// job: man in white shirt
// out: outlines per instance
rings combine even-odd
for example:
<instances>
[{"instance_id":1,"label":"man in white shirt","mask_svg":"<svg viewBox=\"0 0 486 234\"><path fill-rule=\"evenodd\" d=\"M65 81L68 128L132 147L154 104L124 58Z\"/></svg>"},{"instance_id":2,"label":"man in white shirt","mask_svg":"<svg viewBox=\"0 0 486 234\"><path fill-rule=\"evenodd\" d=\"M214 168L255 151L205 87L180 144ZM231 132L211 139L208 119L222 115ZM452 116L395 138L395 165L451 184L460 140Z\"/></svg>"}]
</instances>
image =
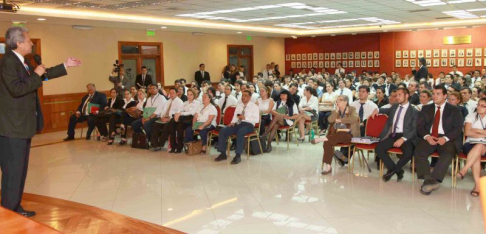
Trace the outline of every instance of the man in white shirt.
<instances>
[{"instance_id":1,"label":"man in white shirt","mask_svg":"<svg viewBox=\"0 0 486 234\"><path fill-rule=\"evenodd\" d=\"M236 155L230 164L237 164L241 162L241 154L243 153L243 149L246 135L255 131L255 124L259 122L260 116L260 112L258 106L250 101L251 97L251 92L247 90L243 92L242 98L242 102L237 105L231 124L220 131L218 139L218 144L217 149L221 154L214 160L217 162L228 159L226 153L227 147L227 139L232 136L236 134L236 149L235 151Z\"/></svg>"},{"instance_id":2,"label":"man in white shirt","mask_svg":"<svg viewBox=\"0 0 486 234\"><path fill-rule=\"evenodd\" d=\"M473 77L471 77L471 81L470 88L474 87L475 86L475 82L483 80L482 79L482 78L480 74L480 71L479 70L475 70L474 73Z\"/></svg>"},{"instance_id":3,"label":"man in white shirt","mask_svg":"<svg viewBox=\"0 0 486 234\"><path fill-rule=\"evenodd\" d=\"M338 88L334 93L339 96L340 95L344 95L348 96L348 100L352 101L353 99L353 95L352 91L345 86L344 80L339 80L338 87Z\"/></svg>"},{"instance_id":4,"label":"man in white shirt","mask_svg":"<svg viewBox=\"0 0 486 234\"><path fill-rule=\"evenodd\" d=\"M177 95L175 88L171 88L169 92L169 98L163 106L161 113L160 118L153 123L151 137L151 144L150 151L154 152L161 150L168 138L170 132L173 132L170 128L175 126L174 117L175 114L181 112L183 106L183 102ZM171 153L180 153L180 151L176 151L174 147L171 151Z\"/></svg>"},{"instance_id":5,"label":"man in white shirt","mask_svg":"<svg viewBox=\"0 0 486 234\"><path fill-rule=\"evenodd\" d=\"M453 75L454 76L455 74L459 74L460 76L464 76L463 73L457 70L457 65L453 65L452 70L449 74Z\"/></svg>"},{"instance_id":6,"label":"man in white shirt","mask_svg":"<svg viewBox=\"0 0 486 234\"><path fill-rule=\"evenodd\" d=\"M358 113L358 114L360 121L361 130L361 134L363 137L365 130L365 123L368 118L373 112L378 110L378 106L372 101L368 99L369 91L370 93L370 88L367 86L360 86L358 89L358 94L359 100L353 101L350 105L354 107Z\"/></svg>"},{"instance_id":7,"label":"man in white shirt","mask_svg":"<svg viewBox=\"0 0 486 234\"><path fill-rule=\"evenodd\" d=\"M236 81L234 85L235 89L234 96L238 101L240 101L242 97L242 93L241 88L243 86L243 82L241 80L237 80L239 81Z\"/></svg>"},{"instance_id":8,"label":"man in white shirt","mask_svg":"<svg viewBox=\"0 0 486 234\"><path fill-rule=\"evenodd\" d=\"M218 105L222 111L223 116L226 110L229 106L234 106L237 104L238 100L232 95L231 94L233 90L231 86L230 85L226 85L224 92L224 97L220 98L218 101Z\"/></svg>"},{"instance_id":9,"label":"man in white shirt","mask_svg":"<svg viewBox=\"0 0 486 234\"><path fill-rule=\"evenodd\" d=\"M272 75L271 65L269 64L267 64L265 69L262 72L263 77L265 80L269 79L269 75Z\"/></svg>"},{"instance_id":10,"label":"man in white shirt","mask_svg":"<svg viewBox=\"0 0 486 234\"><path fill-rule=\"evenodd\" d=\"M468 87L464 87L461 89L462 101L463 101L462 105L467 109L469 114L475 112L475 111L477 107L477 102L473 100L471 100L472 92L472 90ZM463 116L464 118L467 116Z\"/></svg>"},{"instance_id":11,"label":"man in white shirt","mask_svg":"<svg viewBox=\"0 0 486 234\"><path fill-rule=\"evenodd\" d=\"M341 63L337 63L337 69L335 71L335 75L339 74L340 73L345 73L345 69L341 67L343 66L342 65Z\"/></svg>"},{"instance_id":12,"label":"man in white shirt","mask_svg":"<svg viewBox=\"0 0 486 234\"><path fill-rule=\"evenodd\" d=\"M142 127L147 137L150 137L152 129L153 124L160 116L167 100L163 96L158 93L158 88L155 84L150 84L148 89L149 89L150 98L146 99L146 103L144 111L149 111L145 108L156 108L153 114L146 118L141 118L132 122L131 126L134 133L142 133Z\"/></svg>"}]
</instances>

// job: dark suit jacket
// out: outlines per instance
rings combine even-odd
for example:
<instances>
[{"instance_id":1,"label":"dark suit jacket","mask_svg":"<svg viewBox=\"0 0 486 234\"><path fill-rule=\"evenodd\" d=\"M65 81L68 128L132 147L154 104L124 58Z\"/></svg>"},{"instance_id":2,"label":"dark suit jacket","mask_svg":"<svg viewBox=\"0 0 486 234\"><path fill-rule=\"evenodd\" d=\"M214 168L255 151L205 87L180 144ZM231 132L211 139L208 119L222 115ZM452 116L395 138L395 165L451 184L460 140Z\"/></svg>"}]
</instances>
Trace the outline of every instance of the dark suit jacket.
<instances>
[{"instance_id":1,"label":"dark suit jacket","mask_svg":"<svg viewBox=\"0 0 486 234\"><path fill-rule=\"evenodd\" d=\"M413 74L416 81L419 82L421 78L427 78L428 72L428 70L426 66L422 66L418 71L416 70L412 70L412 74Z\"/></svg>"},{"instance_id":2,"label":"dark suit jacket","mask_svg":"<svg viewBox=\"0 0 486 234\"><path fill-rule=\"evenodd\" d=\"M106 94L95 91L94 95L90 102L91 103L100 105L100 111L104 109L107 104ZM89 94L86 94L82 99L82 100L77 110L78 111L81 113L82 113L82 109L84 104L86 100L89 96Z\"/></svg>"},{"instance_id":3,"label":"dark suit jacket","mask_svg":"<svg viewBox=\"0 0 486 234\"><path fill-rule=\"evenodd\" d=\"M210 74L206 71L204 73L204 78L202 75L200 70L195 72L195 81L199 84L197 85L201 86L203 81L208 80L209 82L210 78Z\"/></svg>"},{"instance_id":4,"label":"dark suit jacket","mask_svg":"<svg viewBox=\"0 0 486 234\"><path fill-rule=\"evenodd\" d=\"M123 109L124 101L124 100L120 98L116 98L114 105L113 103L113 108L116 109ZM106 106L110 107L111 104L113 100L111 97L110 100L109 98L106 104Z\"/></svg>"},{"instance_id":5,"label":"dark suit jacket","mask_svg":"<svg viewBox=\"0 0 486 234\"><path fill-rule=\"evenodd\" d=\"M274 89L272 91L271 98L276 102L280 100L280 92L279 92Z\"/></svg>"},{"instance_id":6,"label":"dark suit jacket","mask_svg":"<svg viewBox=\"0 0 486 234\"><path fill-rule=\"evenodd\" d=\"M47 69L48 77L44 76L40 77L34 72L34 68L25 60L29 67L30 75L20 60L15 53L9 50L4 55L0 62L0 135L12 138L30 138L34 136L37 131L42 131L44 122L40 102L36 90L42 86L42 80L46 79L53 79L68 74L63 64Z\"/></svg>"},{"instance_id":7,"label":"dark suit jacket","mask_svg":"<svg viewBox=\"0 0 486 234\"><path fill-rule=\"evenodd\" d=\"M389 89L389 94L394 90L395 90L399 87L395 84L390 84ZM386 85L388 84L385 84L385 96L386 94Z\"/></svg>"},{"instance_id":8,"label":"dark suit jacket","mask_svg":"<svg viewBox=\"0 0 486 234\"><path fill-rule=\"evenodd\" d=\"M420 103L420 98L419 94L415 93L412 95L410 95L409 100L410 103L414 105L419 105Z\"/></svg>"},{"instance_id":9,"label":"dark suit jacket","mask_svg":"<svg viewBox=\"0 0 486 234\"><path fill-rule=\"evenodd\" d=\"M128 79L126 75L122 77L119 78L118 76L112 76L110 75L108 80L114 84L114 89L117 90L118 95L121 96L123 95L123 88L118 85L121 83L123 87L124 86L128 83Z\"/></svg>"},{"instance_id":10,"label":"dark suit jacket","mask_svg":"<svg viewBox=\"0 0 486 234\"><path fill-rule=\"evenodd\" d=\"M461 113L459 108L448 103L446 103L443 111L441 109L442 126L446 137L451 141L455 143L457 153L460 153L462 149L462 145L463 141L462 137L464 118ZM422 140L424 136L431 134L431 129L434 121L435 111L435 104L430 104L422 107L417 120L417 131L418 135Z\"/></svg>"},{"instance_id":11,"label":"dark suit jacket","mask_svg":"<svg viewBox=\"0 0 486 234\"><path fill-rule=\"evenodd\" d=\"M378 99L375 101L374 102L380 109L381 107L388 104L389 102L388 98L385 96L383 100L380 101L382 102L378 102Z\"/></svg>"},{"instance_id":12,"label":"dark suit jacket","mask_svg":"<svg viewBox=\"0 0 486 234\"><path fill-rule=\"evenodd\" d=\"M141 85L142 86L148 87L151 84L153 84L152 78L148 73L145 77L145 81L143 83L142 80L142 75L140 74L136 76L135 86L138 90L139 89Z\"/></svg>"},{"instance_id":13,"label":"dark suit jacket","mask_svg":"<svg viewBox=\"0 0 486 234\"><path fill-rule=\"evenodd\" d=\"M403 137L410 141L415 145L418 143L417 130L416 125L419 112L416 108L409 104L406 112L404 117L403 130ZM389 108L380 108L378 113L388 115L388 119L380 135L381 140L385 139L392 133L393 129L393 122L395 118L395 114L397 113L397 109L399 108L399 104L394 104Z\"/></svg>"}]
</instances>

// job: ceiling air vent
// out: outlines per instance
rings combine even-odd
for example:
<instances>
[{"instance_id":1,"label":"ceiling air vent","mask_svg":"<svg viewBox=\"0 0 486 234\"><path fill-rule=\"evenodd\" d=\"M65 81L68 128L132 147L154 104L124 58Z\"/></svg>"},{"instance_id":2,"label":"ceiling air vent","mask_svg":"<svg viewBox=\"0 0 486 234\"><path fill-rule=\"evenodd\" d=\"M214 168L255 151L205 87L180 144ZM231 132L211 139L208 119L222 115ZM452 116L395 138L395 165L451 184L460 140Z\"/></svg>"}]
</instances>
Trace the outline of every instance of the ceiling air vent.
<instances>
[{"instance_id":1,"label":"ceiling air vent","mask_svg":"<svg viewBox=\"0 0 486 234\"><path fill-rule=\"evenodd\" d=\"M436 18L438 20L450 19L454 19L454 17L448 16L444 17L440 17Z\"/></svg>"},{"instance_id":2,"label":"ceiling air vent","mask_svg":"<svg viewBox=\"0 0 486 234\"><path fill-rule=\"evenodd\" d=\"M411 13L424 12L431 11L430 9L419 9L417 10L410 10L409 13Z\"/></svg>"}]
</instances>

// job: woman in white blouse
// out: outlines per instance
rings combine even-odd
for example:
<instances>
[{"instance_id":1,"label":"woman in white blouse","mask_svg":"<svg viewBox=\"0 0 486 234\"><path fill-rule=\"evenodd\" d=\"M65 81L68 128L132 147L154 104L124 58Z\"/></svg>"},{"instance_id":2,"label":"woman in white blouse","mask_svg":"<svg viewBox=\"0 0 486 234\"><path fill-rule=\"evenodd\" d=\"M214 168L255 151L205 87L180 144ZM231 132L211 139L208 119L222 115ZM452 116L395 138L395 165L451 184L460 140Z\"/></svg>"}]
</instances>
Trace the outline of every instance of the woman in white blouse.
<instances>
[{"instance_id":1,"label":"woman in white blouse","mask_svg":"<svg viewBox=\"0 0 486 234\"><path fill-rule=\"evenodd\" d=\"M270 88L269 90L269 88L262 85L261 87L260 85L260 97L262 97L258 99L256 103L258 105L261 115L261 119L259 129L260 135L264 134L265 127L270 124L272 115L271 115L273 108L274 104L274 100L269 97Z\"/></svg>"},{"instance_id":2,"label":"woman in white blouse","mask_svg":"<svg viewBox=\"0 0 486 234\"><path fill-rule=\"evenodd\" d=\"M109 131L110 135L108 143L108 145L112 145L116 134L115 129L116 131L116 124L122 123L121 122L121 116L124 110L130 105L137 105L131 96L131 94L130 90L125 90L124 93L124 97L123 101L124 103L120 110L119 110L110 116L109 123Z\"/></svg>"},{"instance_id":3,"label":"woman in white blouse","mask_svg":"<svg viewBox=\"0 0 486 234\"><path fill-rule=\"evenodd\" d=\"M202 105L200 105L195 114L191 125L185 129L185 137L184 142L188 142L193 141L194 133L193 126L196 122L201 123L198 129L199 130L199 134L201 138L202 143L202 147L201 154L206 154L207 142L207 138L208 132L214 129L217 125L216 121L217 111L216 106L213 102L209 94L205 93L203 95L203 101Z\"/></svg>"},{"instance_id":4,"label":"woman in white blouse","mask_svg":"<svg viewBox=\"0 0 486 234\"><path fill-rule=\"evenodd\" d=\"M470 168L472 169L472 173L476 184L470 194L474 197L479 197L479 184L481 169L481 157L486 155L486 145L483 143L479 143L475 144L474 141L486 141L486 97L479 100L477 107L477 112L470 113L466 118L465 123L465 134L467 138L466 142L463 148L463 151L467 156L466 164L456 175L461 181Z\"/></svg>"},{"instance_id":5,"label":"woman in white blouse","mask_svg":"<svg viewBox=\"0 0 486 234\"><path fill-rule=\"evenodd\" d=\"M326 91L322 96L319 103L319 106L322 106L322 111L318 111L319 117L318 122L320 130L319 135L325 132L328 126L328 123L327 119L331 114L331 112L334 106L334 104L338 96L338 94L334 92L334 88L332 84L328 82L327 84L326 82Z\"/></svg>"},{"instance_id":6,"label":"woman in white blouse","mask_svg":"<svg viewBox=\"0 0 486 234\"><path fill-rule=\"evenodd\" d=\"M252 95L251 96L251 102L256 103L257 101L260 97L260 96L256 91L256 89L255 84L249 84L249 89Z\"/></svg>"},{"instance_id":7,"label":"woman in white blouse","mask_svg":"<svg viewBox=\"0 0 486 234\"><path fill-rule=\"evenodd\" d=\"M196 112L202 104L195 99L197 95L197 90L190 88L187 92L187 96L188 100L184 103L181 112L174 115L174 122L169 122L168 124L174 125L169 128L170 141L171 149L170 153L181 153L184 145L183 143L184 137L184 130L192 125L193 118ZM177 140L175 139L177 135Z\"/></svg>"},{"instance_id":8,"label":"woman in white blouse","mask_svg":"<svg viewBox=\"0 0 486 234\"><path fill-rule=\"evenodd\" d=\"M308 86L305 89L303 98L300 101L299 106L300 112L298 117L296 120L296 124L298 124L300 136L299 141L303 142L305 138L305 121L313 121L317 120L318 116L318 106L319 100L318 102L317 94L315 89Z\"/></svg>"},{"instance_id":9,"label":"woman in white blouse","mask_svg":"<svg viewBox=\"0 0 486 234\"><path fill-rule=\"evenodd\" d=\"M118 145L126 145L127 143L127 133L126 126L130 126L132 122L136 120L141 117L140 114L142 112L144 105L146 101L146 97L147 95L144 89L139 89L137 93L137 100L134 102L128 104L125 109L126 110L121 113L121 123L122 123L120 127L121 131L121 140ZM128 113L139 113L139 115L137 116L132 116Z\"/></svg>"}]
</instances>

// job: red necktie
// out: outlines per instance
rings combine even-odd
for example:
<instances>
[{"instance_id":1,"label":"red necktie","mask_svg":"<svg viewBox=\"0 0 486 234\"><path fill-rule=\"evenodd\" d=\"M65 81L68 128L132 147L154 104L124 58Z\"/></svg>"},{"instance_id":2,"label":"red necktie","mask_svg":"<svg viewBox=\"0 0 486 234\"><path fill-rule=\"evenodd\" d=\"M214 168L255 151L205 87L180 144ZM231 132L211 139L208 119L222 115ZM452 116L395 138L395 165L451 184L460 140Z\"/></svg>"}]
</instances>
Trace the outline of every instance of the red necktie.
<instances>
[{"instance_id":1,"label":"red necktie","mask_svg":"<svg viewBox=\"0 0 486 234\"><path fill-rule=\"evenodd\" d=\"M441 116L440 107L441 106L437 106L438 109L437 110L435 116L433 125L432 130L432 136L437 138L438 136L438 129L440 121Z\"/></svg>"}]
</instances>

